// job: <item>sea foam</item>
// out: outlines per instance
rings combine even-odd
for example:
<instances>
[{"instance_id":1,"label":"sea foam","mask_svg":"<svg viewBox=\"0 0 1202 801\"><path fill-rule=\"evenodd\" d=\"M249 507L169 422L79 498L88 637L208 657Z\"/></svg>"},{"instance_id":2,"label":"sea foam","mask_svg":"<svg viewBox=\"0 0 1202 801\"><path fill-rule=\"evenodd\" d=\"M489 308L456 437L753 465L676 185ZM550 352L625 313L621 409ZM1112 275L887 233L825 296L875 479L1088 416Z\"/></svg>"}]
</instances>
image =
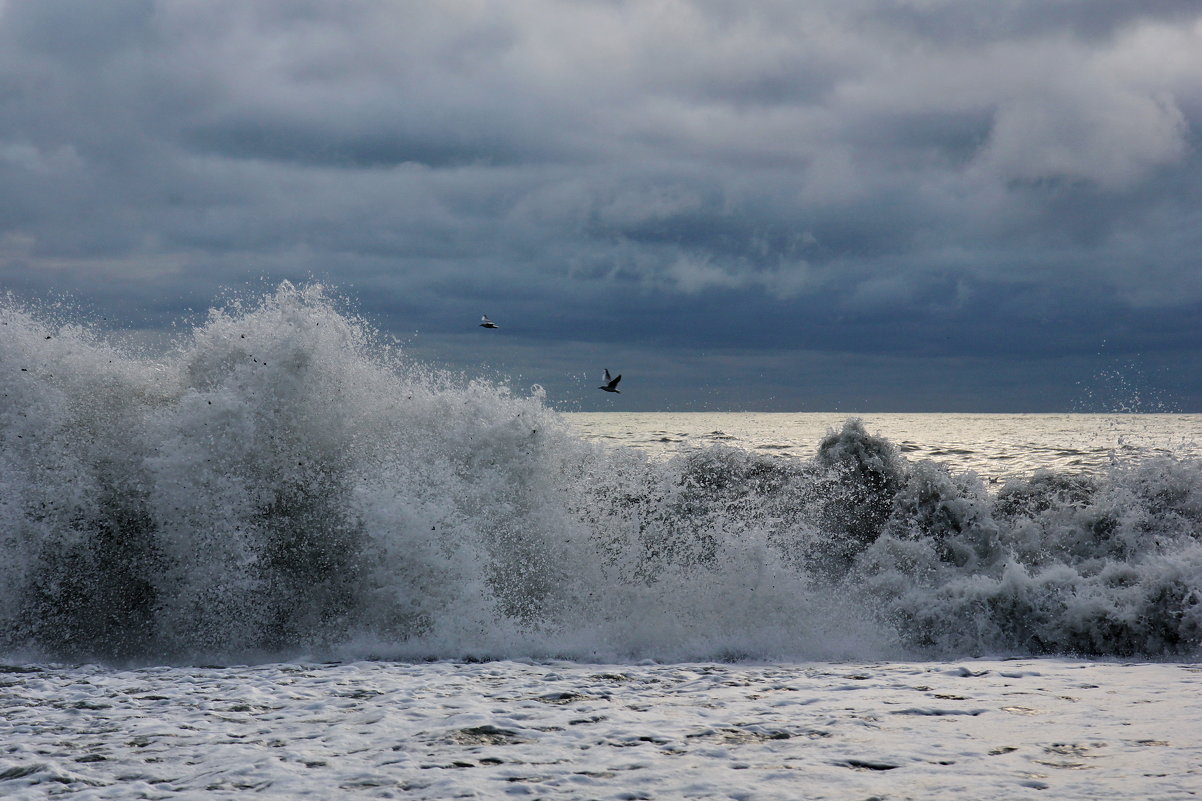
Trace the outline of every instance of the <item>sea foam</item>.
<instances>
[{"instance_id":1,"label":"sea foam","mask_svg":"<svg viewBox=\"0 0 1202 801\"><path fill-rule=\"evenodd\" d=\"M908 462L895 446L852 419L823 439L813 459L783 459L718 444L656 461L631 448L608 449L579 437L540 395L442 373L407 359L317 287L285 284L269 296L215 310L167 355L139 356L109 344L96 331L7 299L0 312L0 653L27 658L133 661L247 661L298 656L433 658L555 656L584 659L742 659L1067 654L1196 658L1202 645L1202 464L1166 457L1116 465L1100 476L1039 471L992 491L971 473L953 473L935 461Z\"/></svg>"}]
</instances>

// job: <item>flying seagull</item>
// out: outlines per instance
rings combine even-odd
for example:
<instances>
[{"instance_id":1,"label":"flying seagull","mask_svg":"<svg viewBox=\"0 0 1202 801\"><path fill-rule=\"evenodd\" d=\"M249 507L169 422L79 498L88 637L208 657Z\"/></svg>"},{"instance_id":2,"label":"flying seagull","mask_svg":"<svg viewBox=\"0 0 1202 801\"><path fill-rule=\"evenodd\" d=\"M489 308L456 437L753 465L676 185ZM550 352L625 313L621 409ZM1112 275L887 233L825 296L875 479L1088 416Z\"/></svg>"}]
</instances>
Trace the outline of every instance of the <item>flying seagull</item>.
<instances>
[{"instance_id":1,"label":"flying seagull","mask_svg":"<svg viewBox=\"0 0 1202 801\"><path fill-rule=\"evenodd\" d=\"M616 389L616 387L622 376L620 374L616 377L611 378L611 375L606 367L604 376L605 384L598 387L598 388L608 392L620 393L620 390Z\"/></svg>"},{"instance_id":2,"label":"flying seagull","mask_svg":"<svg viewBox=\"0 0 1202 801\"><path fill-rule=\"evenodd\" d=\"M481 321L479 325L482 327L493 329L500 328L488 318L487 315L482 315Z\"/></svg>"}]
</instances>

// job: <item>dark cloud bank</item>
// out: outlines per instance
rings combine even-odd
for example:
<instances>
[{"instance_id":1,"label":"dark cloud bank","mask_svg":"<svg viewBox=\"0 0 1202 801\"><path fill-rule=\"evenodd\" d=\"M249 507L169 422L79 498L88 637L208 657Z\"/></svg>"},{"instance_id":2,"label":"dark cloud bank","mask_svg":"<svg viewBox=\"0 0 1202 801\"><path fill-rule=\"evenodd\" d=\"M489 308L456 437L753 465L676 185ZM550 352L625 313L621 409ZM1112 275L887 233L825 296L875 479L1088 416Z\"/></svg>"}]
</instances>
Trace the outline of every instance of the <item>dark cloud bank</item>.
<instances>
[{"instance_id":1,"label":"dark cloud bank","mask_svg":"<svg viewBox=\"0 0 1202 801\"><path fill-rule=\"evenodd\" d=\"M1143 404L1143 410L1202 411L1202 11L1195 2L927 0L733 3L587 0L518 3L234 2L230 0L0 0L0 286L26 298L62 293L124 327L158 329L238 288L286 278L328 281L379 328L399 334L415 356L461 370L507 374L518 384L540 382L562 408L840 410L1086 411ZM594 390L603 366L625 373L622 396ZM503 324L495 333L475 328L482 311Z\"/></svg>"}]
</instances>

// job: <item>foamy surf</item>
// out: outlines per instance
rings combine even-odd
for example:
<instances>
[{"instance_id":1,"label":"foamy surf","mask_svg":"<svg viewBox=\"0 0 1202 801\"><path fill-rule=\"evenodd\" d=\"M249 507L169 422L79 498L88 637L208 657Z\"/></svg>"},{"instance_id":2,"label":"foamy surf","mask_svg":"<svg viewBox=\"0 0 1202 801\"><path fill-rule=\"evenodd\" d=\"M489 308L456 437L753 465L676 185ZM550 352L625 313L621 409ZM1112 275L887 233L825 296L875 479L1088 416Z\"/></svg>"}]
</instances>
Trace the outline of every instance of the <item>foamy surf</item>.
<instances>
[{"instance_id":1,"label":"foamy surf","mask_svg":"<svg viewBox=\"0 0 1202 801\"><path fill-rule=\"evenodd\" d=\"M809 664L593 664L554 662L271 664L228 667L156 667L122 670L94 666L1 667L5 747L0 755L0 794L19 801L71 795L92 799L177 798L388 798L423 799L530 797L549 799L695 798L788 801L799 798L1054 799L1132 798L1183 801L1196 797L1202 753L1196 731L1202 708L1202 676L1197 667L1177 664L1126 665L1045 658L1036 660Z\"/></svg>"},{"instance_id":2,"label":"foamy surf","mask_svg":"<svg viewBox=\"0 0 1202 801\"><path fill-rule=\"evenodd\" d=\"M0 652L29 659L246 662L297 656L436 658L563 657L590 661L802 659L1061 654L1195 658L1202 641L1202 465L1170 456L1117 465L1100 476L1041 470L991 491L971 473L953 473L937 461L909 462L895 446L852 419L822 440L814 459L783 459L719 444L659 462L630 449L606 449L576 435L540 396L444 374L408 360L314 286L284 285L266 297L216 310L168 354L145 358L115 347L87 327L5 300L0 317Z\"/></svg>"}]
</instances>

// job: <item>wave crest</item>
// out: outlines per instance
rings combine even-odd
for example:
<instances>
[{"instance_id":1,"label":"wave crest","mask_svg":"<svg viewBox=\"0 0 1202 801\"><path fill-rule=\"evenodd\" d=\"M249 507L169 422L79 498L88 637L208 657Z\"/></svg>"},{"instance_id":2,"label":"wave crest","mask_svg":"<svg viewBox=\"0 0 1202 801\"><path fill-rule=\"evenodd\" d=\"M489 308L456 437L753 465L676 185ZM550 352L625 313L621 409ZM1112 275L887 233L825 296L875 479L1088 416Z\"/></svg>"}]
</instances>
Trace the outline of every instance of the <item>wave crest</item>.
<instances>
[{"instance_id":1,"label":"wave crest","mask_svg":"<svg viewBox=\"0 0 1202 801\"><path fill-rule=\"evenodd\" d=\"M168 356L142 359L113 347L85 326L58 323L9 299L0 304L0 575L0 651L59 659L246 660L307 652L355 656L561 656L684 659L1059 653L1192 657L1202 644L1202 468L1196 461L1156 458L1090 477L1042 470L992 492L971 474L952 474L939 462L908 462L893 444L851 419L820 442L813 460L780 459L718 444L657 463L632 450L607 450L577 437L540 397L433 371L386 348L362 321L338 311L321 287L283 285L270 296L217 310Z\"/></svg>"}]
</instances>

